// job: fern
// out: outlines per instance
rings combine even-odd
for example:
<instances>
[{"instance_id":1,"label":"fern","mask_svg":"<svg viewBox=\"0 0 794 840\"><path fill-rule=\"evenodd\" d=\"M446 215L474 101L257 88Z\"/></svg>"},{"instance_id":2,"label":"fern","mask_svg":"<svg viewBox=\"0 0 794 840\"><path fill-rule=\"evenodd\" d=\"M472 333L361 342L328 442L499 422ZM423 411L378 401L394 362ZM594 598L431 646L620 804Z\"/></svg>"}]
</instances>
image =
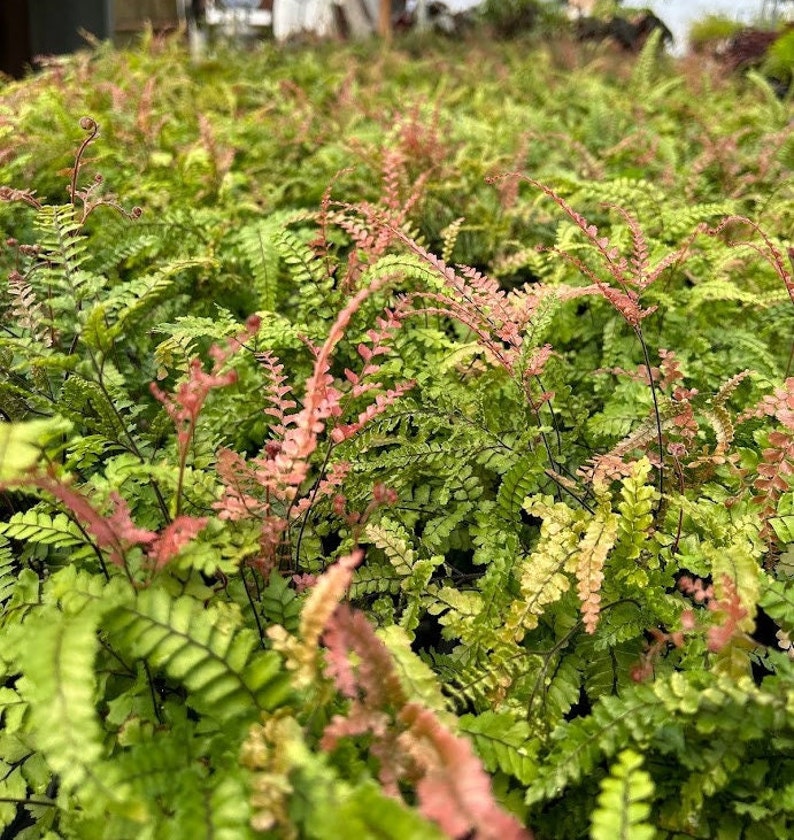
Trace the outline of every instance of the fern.
<instances>
[{"instance_id":1,"label":"fern","mask_svg":"<svg viewBox=\"0 0 794 840\"><path fill-rule=\"evenodd\" d=\"M25 629L35 629L37 644L35 651L25 651L21 633L10 634L9 651L26 675L21 694L31 708L31 722L36 748L42 752L53 771L57 773L65 790L80 793L80 798L87 804L93 796L99 795L104 802L124 798L124 790L115 789L110 769L102 766L103 748L98 716L94 707L96 684L92 666L98 646L96 632L100 615L98 610L69 615L50 608L39 612L26 623Z\"/></svg>"},{"instance_id":2,"label":"fern","mask_svg":"<svg viewBox=\"0 0 794 840\"><path fill-rule=\"evenodd\" d=\"M15 560L10 547L6 539L2 539L0 543L0 605L4 604L9 597L14 588L16 582L15 567Z\"/></svg>"},{"instance_id":3,"label":"fern","mask_svg":"<svg viewBox=\"0 0 794 840\"><path fill-rule=\"evenodd\" d=\"M609 777L603 780L596 810L593 812L590 837L595 840L651 840L655 835L655 829L647 820L650 814L650 805L646 802L653 794L654 786L648 773L642 769L642 757L632 750L625 750L618 755Z\"/></svg>"},{"instance_id":4,"label":"fern","mask_svg":"<svg viewBox=\"0 0 794 840\"><path fill-rule=\"evenodd\" d=\"M6 523L0 523L0 532L9 538L17 540L63 548L84 545L86 541L86 537L75 524L64 514L60 513L52 516L43 511L33 508L23 513L14 514Z\"/></svg>"},{"instance_id":5,"label":"fern","mask_svg":"<svg viewBox=\"0 0 794 840\"><path fill-rule=\"evenodd\" d=\"M255 652L257 641L254 633L236 626L232 615L226 616L226 624L217 621L191 598L171 599L163 591L154 589L140 593L133 605L118 607L108 618L107 626L114 642L130 655L143 659L185 685L189 692L189 703L203 714L221 722L240 716L253 717L259 711L271 709L286 699L288 691L278 656L272 652Z\"/></svg>"},{"instance_id":6,"label":"fern","mask_svg":"<svg viewBox=\"0 0 794 840\"><path fill-rule=\"evenodd\" d=\"M460 730L470 736L476 749L487 769L493 772L499 770L515 778L523 785L528 785L535 776L536 759L535 752L537 745L530 737L530 726L524 721L517 721L512 715L485 712L478 715L462 715L459 719Z\"/></svg>"}]
</instances>

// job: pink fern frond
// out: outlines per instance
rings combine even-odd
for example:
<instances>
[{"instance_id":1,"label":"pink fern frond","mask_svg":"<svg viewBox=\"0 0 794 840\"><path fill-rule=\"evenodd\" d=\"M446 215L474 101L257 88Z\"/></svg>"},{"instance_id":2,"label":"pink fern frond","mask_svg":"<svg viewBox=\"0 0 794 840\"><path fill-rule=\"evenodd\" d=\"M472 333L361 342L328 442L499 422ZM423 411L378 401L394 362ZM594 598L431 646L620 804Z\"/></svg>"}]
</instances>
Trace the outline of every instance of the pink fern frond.
<instances>
[{"instance_id":1,"label":"pink fern frond","mask_svg":"<svg viewBox=\"0 0 794 840\"><path fill-rule=\"evenodd\" d=\"M163 568L188 544L205 528L209 521L208 517L193 517L182 515L173 520L158 536L149 550L148 555L155 569L159 570Z\"/></svg>"},{"instance_id":2,"label":"pink fern frond","mask_svg":"<svg viewBox=\"0 0 794 840\"><path fill-rule=\"evenodd\" d=\"M468 741L451 733L438 719L433 712L414 703L407 703L400 713L399 719L407 728L398 740L400 745L413 759L423 773L416 786L421 814L436 822L451 838L462 838L473 835L480 840L529 840L531 835L514 816L504 811L494 799L490 779Z\"/></svg>"},{"instance_id":3,"label":"pink fern frond","mask_svg":"<svg viewBox=\"0 0 794 840\"><path fill-rule=\"evenodd\" d=\"M292 391L291 385L285 384L287 380L282 363L269 351L254 354L256 359L264 369L267 379L265 398L269 406L264 409L265 413L274 418L278 423L270 428L276 436L283 437L287 427L294 418L293 414L297 404L295 400L290 398Z\"/></svg>"},{"instance_id":4,"label":"pink fern frond","mask_svg":"<svg viewBox=\"0 0 794 840\"><path fill-rule=\"evenodd\" d=\"M352 580L354 570L363 558L363 550L356 549L340 558L321 575L312 589L302 609L299 630L300 639L310 647L318 644L329 623Z\"/></svg>"},{"instance_id":5,"label":"pink fern frond","mask_svg":"<svg viewBox=\"0 0 794 840\"><path fill-rule=\"evenodd\" d=\"M11 271L8 277L7 293L11 300L11 319L9 323L15 322L20 326L26 329L34 339L49 347L53 345L53 332L45 326L48 322L43 305L38 299L34 290L23 276L18 271Z\"/></svg>"},{"instance_id":6,"label":"pink fern frond","mask_svg":"<svg viewBox=\"0 0 794 840\"><path fill-rule=\"evenodd\" d=\"M354 422L337 426L331 431L331 439L336 443L340 443L351 438L373 419L384 412L402 396L414 387L415 382L409 381L400 384L377 396L374 402L369 404L358 416Z\"/></svg>"},{"instance_id":7,"label":"pink fern frond","mask_svg":"<svg viewBox=\"0 0 794 840\"><path fill-rule=\"evenodd\" d=\"M113 564L121 567L125 567L125 554L131 547L149 545L157 539L157 534L147 529L139 528L132 520L127 502L115 492L109 496L114 510L108 515L103 514L94 507L87 497L61 480L51 475L34 475L27 482L44 490L64 504L81 524L93 537L98 548L107 551L109 558Z\"/></svg>"}]
</instances>

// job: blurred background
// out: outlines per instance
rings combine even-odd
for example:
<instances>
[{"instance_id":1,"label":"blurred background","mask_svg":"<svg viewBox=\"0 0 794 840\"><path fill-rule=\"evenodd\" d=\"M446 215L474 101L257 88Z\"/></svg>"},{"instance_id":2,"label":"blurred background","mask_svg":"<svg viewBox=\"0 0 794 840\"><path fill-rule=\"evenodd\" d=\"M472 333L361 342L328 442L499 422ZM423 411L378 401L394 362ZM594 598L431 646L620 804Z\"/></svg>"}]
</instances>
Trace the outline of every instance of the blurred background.
<instances>
[{"instance_id":1,"label":"blurred background","mask_svg":"<svg viewBox=\"0 0 794 840\"><path fill-rule=\"evenodd\" d=\"M794 0L651 0L636 8L623 3L592 0L449 0L445 3L415 0L2 0L0 7L0 73L19 78L42 56L62 54L87 46L92 38L122 44L135 38L149 24L156 33L184 29L194 51L202 50L215 32L244 43L267 37L282 40L309 33L316 37L358 37L375 33L389 37L393 29L430 28L452 31L463 19L474 23L496 23L500 37L513 28L520 28L558 17L560 21L607 20L617 17L628 20L646 10L657 16L673 34L667 48L679 56L687 50L690 31L697 22L712 21L695 39L729 37L732 25L777 27L792 14Z\"/></svg>"}]
</instances>

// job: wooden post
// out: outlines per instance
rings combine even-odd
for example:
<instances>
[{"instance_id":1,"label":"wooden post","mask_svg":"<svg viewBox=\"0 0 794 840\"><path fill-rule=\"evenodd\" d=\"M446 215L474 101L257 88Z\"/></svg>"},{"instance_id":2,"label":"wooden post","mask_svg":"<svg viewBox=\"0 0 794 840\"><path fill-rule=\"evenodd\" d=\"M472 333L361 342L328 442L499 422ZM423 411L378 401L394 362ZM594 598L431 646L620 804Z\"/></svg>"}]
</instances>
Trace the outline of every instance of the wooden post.
<instances>
[{"instance_id":1,"label":"wooden post","mask_svg":"<svg viewBox=\"0 0 794 840\"><path fill-rule=\"evenodd\" d=\"M391 37L391 26L392 4L391 0L380 0L379 13L379 21L378 30L381 37L389 41Z\"/></svg>"}]
</instances>

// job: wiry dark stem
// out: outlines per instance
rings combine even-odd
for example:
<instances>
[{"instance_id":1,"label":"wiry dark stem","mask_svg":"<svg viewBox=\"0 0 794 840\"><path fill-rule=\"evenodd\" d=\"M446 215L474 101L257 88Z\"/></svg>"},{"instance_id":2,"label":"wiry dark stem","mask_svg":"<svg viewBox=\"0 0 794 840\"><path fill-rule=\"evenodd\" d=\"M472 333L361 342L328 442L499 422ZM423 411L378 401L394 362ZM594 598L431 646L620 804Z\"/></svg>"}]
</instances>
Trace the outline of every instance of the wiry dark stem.
<instances>
[{"instance_id":1,"label":"wiry dark stem","mask_svg":"<svg viewBox=\"0 0 794 840\"><path fill-rule=\"evenodd\" d=\"M663 434L661 416L658 401L655 381L648 349L640 325L635 325L634 331L640 343L643 352L644 362L647 371L653 403L654 413L657 432L657 440L659 452L659 476L658 480L659 488L659 500L657 504L656 512L657 516L662 506L664 487L664 455Z\"/></svg>"},{"instance_id":2,"label":"wiry dark stem","mask_svg":"<svg viewBox=\"0 0 794 840\"><path fill-rule=\"evenodd\" d=\"M84 139L77 152L71 178L70 189L70 200L73 206L75 205L77 196L77 182L82 162L82 158L87 148L95 139L99 131L99 127L95 120L89 117L82 117L79 124L82 129L89 132L89 135Z\"/></svg>"}]
</instances>

